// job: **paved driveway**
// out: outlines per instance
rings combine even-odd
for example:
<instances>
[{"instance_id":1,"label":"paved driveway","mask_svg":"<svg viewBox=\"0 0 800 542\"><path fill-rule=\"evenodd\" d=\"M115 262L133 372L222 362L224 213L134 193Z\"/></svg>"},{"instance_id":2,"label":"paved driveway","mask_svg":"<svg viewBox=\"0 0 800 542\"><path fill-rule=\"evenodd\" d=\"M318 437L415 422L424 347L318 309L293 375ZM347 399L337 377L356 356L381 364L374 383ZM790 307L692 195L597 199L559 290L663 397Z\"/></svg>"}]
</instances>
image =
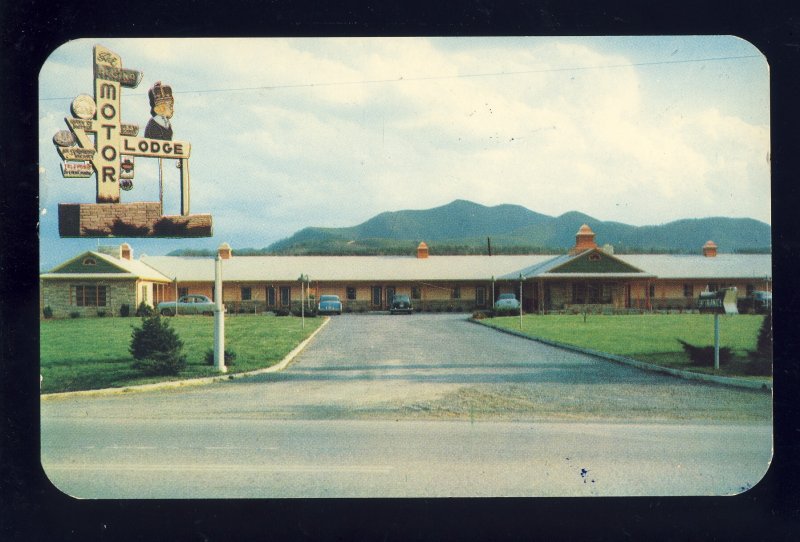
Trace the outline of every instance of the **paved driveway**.
<instances>
[{"instance_id":1,"label":"paved driveway","mask_svg":"<svg viewBox=\"0 0 800 542\"><path fill-rule=\"evenodd\" d=\"M506 334L468 322L464 314L416 314L411 316L369 315L344 315L334 319L284 373L272 377L275 381L322 385L329 383L319 401L339 410L338 415L347 417L368 414L409 415L432 417L499 417L507 419L580 418L677 420L683 419L764 421L769 419L771 399L768 394L706 385L648 372Z\"/></svg>"}]
</instances>

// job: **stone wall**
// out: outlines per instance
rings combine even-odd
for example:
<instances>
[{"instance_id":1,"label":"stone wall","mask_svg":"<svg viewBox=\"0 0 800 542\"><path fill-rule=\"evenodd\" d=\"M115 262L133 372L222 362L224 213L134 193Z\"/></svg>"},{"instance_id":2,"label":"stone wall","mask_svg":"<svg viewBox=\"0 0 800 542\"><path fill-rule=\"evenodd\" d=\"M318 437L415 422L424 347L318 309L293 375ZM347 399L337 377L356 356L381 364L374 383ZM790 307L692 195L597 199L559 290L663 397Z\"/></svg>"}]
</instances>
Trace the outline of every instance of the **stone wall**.
<instances>
[{"instance_id":1,"label":"stone wall","mask_svg":"<svg viewBox=\"0 0 800 542\"><path fill-rule=\"evenodd\" d=\"M121 305L126 304L130 307L130 314L134 314L136 310L136 288L137 284L135 280L117 281L58 280L42 280L41 285L41 291L42 309L48 307L52 310L53 318L68 318L74 313L78 314L83 317L97 317L99 312L109 316L119 316ZM75 305L71 298L70 288L77 285L95 285L106 286L106 305L98 307L92 306L86 306L82 307Z\"/></svg>"}]
</instances>

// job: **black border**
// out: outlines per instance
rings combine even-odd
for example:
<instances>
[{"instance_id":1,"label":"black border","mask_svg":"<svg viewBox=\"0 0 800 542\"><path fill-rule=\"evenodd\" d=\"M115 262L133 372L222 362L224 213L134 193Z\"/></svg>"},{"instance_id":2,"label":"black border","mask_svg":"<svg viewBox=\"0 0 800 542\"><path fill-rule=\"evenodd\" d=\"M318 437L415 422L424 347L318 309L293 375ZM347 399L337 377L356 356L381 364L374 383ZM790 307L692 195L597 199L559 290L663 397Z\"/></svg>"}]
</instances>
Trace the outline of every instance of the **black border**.
<instances>
[{"instance_id":1,"label":"black border","mask_svg":"<svg viewBox=\"0 0 800 542\"><path fill-rule=\"evenodd\" d=\"M797 141L800 53L800 9L774 2L672 1L641 2L537 1L388 2L310 3L247 0L101 3L85 1L32 0L0 3L2 109L0 229L0 368L2 439L0 450L0 539L6 540L405 540L588 540L661 539L684 540L792 540L800 530L800 479L798 405L798 343L795 328L798 299L793 261L800 253L797 236ZM50 486L39 465L38 318L38 173L38 71L50 53L66 41L83 37L153 37L159 35L189 37L275 36L642 35L652 34L735 34L751 42L763 52L770 63L772 82L773 239L775 307L775 459L766 477L755 488L737 497L689 498L305 500L75 501Z\"/></svg>"}]
</instances>

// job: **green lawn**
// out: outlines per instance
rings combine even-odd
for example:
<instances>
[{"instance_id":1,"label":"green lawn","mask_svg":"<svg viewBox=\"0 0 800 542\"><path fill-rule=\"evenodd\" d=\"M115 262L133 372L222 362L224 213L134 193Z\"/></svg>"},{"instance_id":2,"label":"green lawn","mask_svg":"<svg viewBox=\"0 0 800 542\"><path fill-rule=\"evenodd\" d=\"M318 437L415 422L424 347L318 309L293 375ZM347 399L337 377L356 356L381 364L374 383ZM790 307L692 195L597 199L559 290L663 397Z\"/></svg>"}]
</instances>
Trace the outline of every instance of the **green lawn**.
<instances>
[{"instance_id":1,"label":"green lawn","mask_svg":"<svg viewBox=\"0 0 800 542\"><path fill-rule=\"evenodd\" d=\"M714 367L699 367L692 365L677 339L681 339L697 346L714 346L714 315L690 314L595 315L588 315L585 321L583 315L523 315L521 331L527 335L627 357L670 367L714 374ZM744 375L748 351L755 350L758 334L764 315L743 315L720 316L720 346L732 348L734 359L729 365L721 367L718 375ZM520 320L518 316L493 318L482 320L488 325L520 331Z\"/></svg>"},{"instance_id":2,"label":"green lawn","mask_svg":"<svg viewBox=\"0 0 800 542\"><path fill-rule=\"evenodd\" d=\"M42 392L47 393L129 386L154 382L215 375L219 373L205 363L205 352L213 347L214 318L202 316L182 316L168 320L184 343L183 351L187 358L187 367L178 377L144 377L132 367L133 359L129 352L132 329L141 326L141 318L84 318L60 320L43 320L40 324L40 364L43 377ZM300 318L253 315L239 315L225 318L225 348L236 352L235 364L228 367L228 373L243 372L268 367L278 362L322 324L323 318L306 318L304 330Z\"/></svg>"}]
</instances>

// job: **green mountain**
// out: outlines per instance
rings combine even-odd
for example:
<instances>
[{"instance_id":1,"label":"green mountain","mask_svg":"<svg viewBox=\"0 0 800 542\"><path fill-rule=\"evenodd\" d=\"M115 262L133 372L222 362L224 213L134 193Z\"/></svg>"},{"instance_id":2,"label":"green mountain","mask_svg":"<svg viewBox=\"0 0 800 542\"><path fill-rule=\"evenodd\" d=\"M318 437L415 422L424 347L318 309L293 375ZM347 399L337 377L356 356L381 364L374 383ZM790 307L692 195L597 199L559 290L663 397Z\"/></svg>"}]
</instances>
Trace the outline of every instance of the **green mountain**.
<instances>
[{"instance_id":1,"label":"green mountain","mask_svg":"<svg viewBox=\"0 0 800 542\"><path fill-rule=\"evenodd\" d=\"M706 240L713 240L719 247L720 252L769 252L771 248L771 226L758 220L720 217L680 220L660 225L638 227L611 221L602 221L575 211L556 217L540 214L518 205L507 204L489 207L463 200L456 200L446 205L426 210L407 210L382 213L356 226L341 228L308 227L263 249L236 248L237 255L278 254L330 254L353 255L380 254L412 254L420 241L428 242L432 254L486 254L490 240L493 254L562 253L574 245L576 233L582 224L588 224L595 233L598 245L612 244L618 253L699 253ZM171 255L190 255L191 250L178 250Z\"/></svg>"},{"instance_id":2,"label":"green mountain","mask_svg":"<svg viewBox=\"0 0 800 542\"><path fill-rule=\"evenodd\" d=\"M382 213L358 225L345 228L329 228L309 227L269 246L264 252L297 254L310 253L340 253L347 254L370 253L409 253L420 240L429 243L432 253L485 253L488 249L487 237L491 239L493 252L561 252L573 246L576 232L582 224L588 224L596 234L598 244L612 244L618 252L660 252L697 253L707 240L714 240L723 252L751 251L768 252L771 246L771 226L757 220L719 217L680 220L662 225L636 227L617 222L602 221L578 212L571 212L555 217L540 214L521 206L508 204L489 207L463 200L456 200L446 205L426 210L408 210Z\"/></svg>"}]
</instances>

